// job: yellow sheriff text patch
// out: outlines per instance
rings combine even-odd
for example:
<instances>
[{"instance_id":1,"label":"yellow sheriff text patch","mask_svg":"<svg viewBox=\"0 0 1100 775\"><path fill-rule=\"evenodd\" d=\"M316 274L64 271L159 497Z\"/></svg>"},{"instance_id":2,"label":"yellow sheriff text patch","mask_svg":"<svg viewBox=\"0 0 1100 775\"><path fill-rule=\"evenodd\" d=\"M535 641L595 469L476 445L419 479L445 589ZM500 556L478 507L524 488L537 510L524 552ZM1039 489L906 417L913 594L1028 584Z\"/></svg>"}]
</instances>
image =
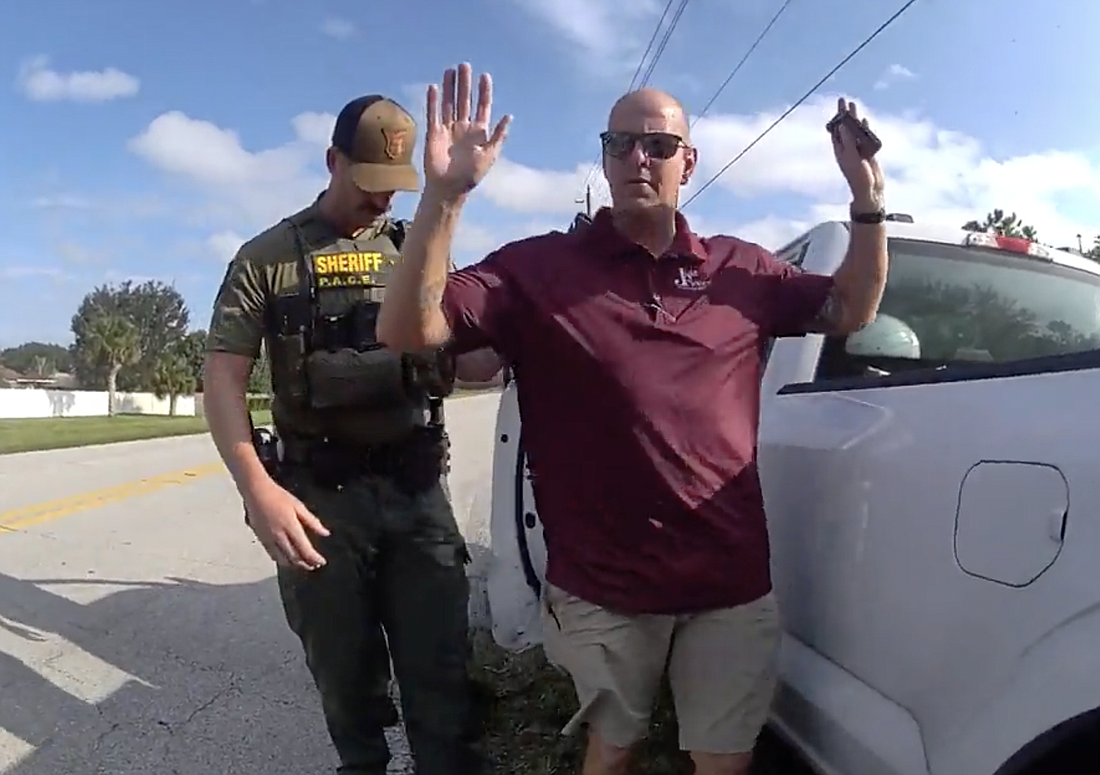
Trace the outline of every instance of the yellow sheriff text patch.
<instances>
[{"instance_id":1,"label":"yellow sheriff text patch","mask_svg":"<svg viewBox=\"0 0 1100 775\"><path fill-rule=\"evenodd\" d=\"M390 261L381 252L347 252L332 254L315 254L312 258L317 287L362 287L379 285L376 274Z\"/></svg>"}]
</instances>

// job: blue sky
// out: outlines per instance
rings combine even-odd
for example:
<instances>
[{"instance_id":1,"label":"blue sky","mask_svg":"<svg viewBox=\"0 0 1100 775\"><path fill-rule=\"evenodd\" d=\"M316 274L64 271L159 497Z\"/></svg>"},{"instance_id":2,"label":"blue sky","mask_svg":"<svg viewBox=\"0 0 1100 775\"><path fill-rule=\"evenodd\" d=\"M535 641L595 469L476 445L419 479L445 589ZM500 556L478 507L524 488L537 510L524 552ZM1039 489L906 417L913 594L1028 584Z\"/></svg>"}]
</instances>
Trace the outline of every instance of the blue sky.
<instances>
[{"instance_id":1,"label":"blue sky","mask_svg":"<svg viewBox=\"0 0 1100 775\"><path fill-rule=\"evenodd\" d=\"M475 196L458 239L457 263L469 263L508 239L567 224L597 154L597 136L612 101L625 89L665 5L657 0L469 0L405 0L399 5L334 0L313 4L292 0L198 0L185 4L11 0L0 7L0 117L0 211L8 236L0 250L0 347L32 339L69 343L69 321L83 295L97 284L152 277L176 284L188 302L194 327L203 327L226 262L239 242L309 201L324 186L323 145L334 113L354 95L390 93L420 117L424 85L462 59L494 75L499 110L516 116L504 158ZM686 210L699 231L735 233L774 248L801 229L844 211L845 191L822 127L841 92L861 102L883 138L890 206L922 219L961 223L994 207L1019 210L1051 242L1091 241L1100 226L1100 109L1092 96L1100 85L1093 31L1100 28L1100 5L1013 0L922 0ZM900 2L796 0L694 131L702 162L697 188L896 9ZM701 108L780 5L782 0L691 0L649 82L677 94L692 112ZM400 195L395 211L410 214L416 195Z\"/></svg>"}]
</instances>

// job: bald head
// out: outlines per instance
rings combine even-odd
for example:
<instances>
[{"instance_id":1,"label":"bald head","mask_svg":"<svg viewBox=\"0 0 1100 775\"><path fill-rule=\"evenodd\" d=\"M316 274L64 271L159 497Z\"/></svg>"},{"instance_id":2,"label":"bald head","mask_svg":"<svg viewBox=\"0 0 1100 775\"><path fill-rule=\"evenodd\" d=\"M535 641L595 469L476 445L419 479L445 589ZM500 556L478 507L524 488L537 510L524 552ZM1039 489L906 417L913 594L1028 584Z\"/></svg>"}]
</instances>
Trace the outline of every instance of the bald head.
<instances>
[{"instance_id":1,"label":"bald head","mask_svg":"<svg viewBox=\"0 0 1100 775\"><path fill-rule=\"evenodd\" d=\"M609 114L607 131L602 134L603 150L603 169L610 188L614 210L622 212L648 213L647 218L663 211L665 218L678 206L680 188L689 182L696 165L697 151L690 146L688 122L681 102L666 92L651 88L643 88L626 94L617 100Z\"/></svg>"},{"instance_id":2,"label":"bald head","mask_svg":"<svg viewBox=\"0 0 1100 775\"><path fill-rule=\"evenodd\" d=\"M687 142L689 138L689 128L684 108L678 100L668 93L658 89L647 87L635 91L629 92L618 99L611 109L608 120L608 129L614 131L654 131L654 124L662 124L662 131L667 131L677 134Z\"/></svg>"}]
</instances>

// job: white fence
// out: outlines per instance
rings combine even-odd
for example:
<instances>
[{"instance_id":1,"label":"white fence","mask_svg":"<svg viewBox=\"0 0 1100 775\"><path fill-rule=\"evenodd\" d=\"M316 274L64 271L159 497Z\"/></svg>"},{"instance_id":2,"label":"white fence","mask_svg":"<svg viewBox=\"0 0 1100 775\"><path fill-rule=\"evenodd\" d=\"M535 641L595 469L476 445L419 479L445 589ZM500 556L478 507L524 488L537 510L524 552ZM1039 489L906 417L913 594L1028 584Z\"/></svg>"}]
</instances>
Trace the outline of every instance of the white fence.
<instances>
[{"instance_id":1,"label":"white fence","mask_svg":"<svg viewBox=\"0 0 1100 775\"><path fill-rule=\"evenodd\" d=\"M106 416L108 412L108 392L101 391L19 389L0 389L0 418L29 418L95 416ZM149 393L117 393L116 398L117 414L169 415L170 406L169 398L159 399ZM197 405L196 397L188 395L176 398L176 416L196 416Z\"/></svg>"}]
</instances>

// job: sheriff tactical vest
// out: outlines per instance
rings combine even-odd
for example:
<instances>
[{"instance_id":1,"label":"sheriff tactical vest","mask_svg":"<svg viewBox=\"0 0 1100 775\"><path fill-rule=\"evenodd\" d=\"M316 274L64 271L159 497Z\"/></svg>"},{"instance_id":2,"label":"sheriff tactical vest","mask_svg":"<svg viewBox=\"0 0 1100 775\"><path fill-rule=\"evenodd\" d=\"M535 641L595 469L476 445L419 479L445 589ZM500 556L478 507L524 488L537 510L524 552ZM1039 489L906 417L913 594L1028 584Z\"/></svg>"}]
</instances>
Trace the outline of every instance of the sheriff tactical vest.
<instances>
[{"instance_id":1,"label":"sheriff tactical vest","mask_svg":"<svg viewBox=\"0 0 1100 775\"><path fill-rule=\"evenodd\" d=\"M437 351L424 354L394 354L376 340L376 322L390 271L400 258L399 248L404 236L404 224L395 221L370 238L340 239L318 247L308 243L295 216L289 219L299 259L297 293L280 297L272 307L274 336L271 345L272 373L277 404L284 414L298 415L302 422L289 424L309 427L312 435L366 444L394 441L423 423L429 401L451 394L454 377L447 358Z\"/></svg>"}]
</instances>

